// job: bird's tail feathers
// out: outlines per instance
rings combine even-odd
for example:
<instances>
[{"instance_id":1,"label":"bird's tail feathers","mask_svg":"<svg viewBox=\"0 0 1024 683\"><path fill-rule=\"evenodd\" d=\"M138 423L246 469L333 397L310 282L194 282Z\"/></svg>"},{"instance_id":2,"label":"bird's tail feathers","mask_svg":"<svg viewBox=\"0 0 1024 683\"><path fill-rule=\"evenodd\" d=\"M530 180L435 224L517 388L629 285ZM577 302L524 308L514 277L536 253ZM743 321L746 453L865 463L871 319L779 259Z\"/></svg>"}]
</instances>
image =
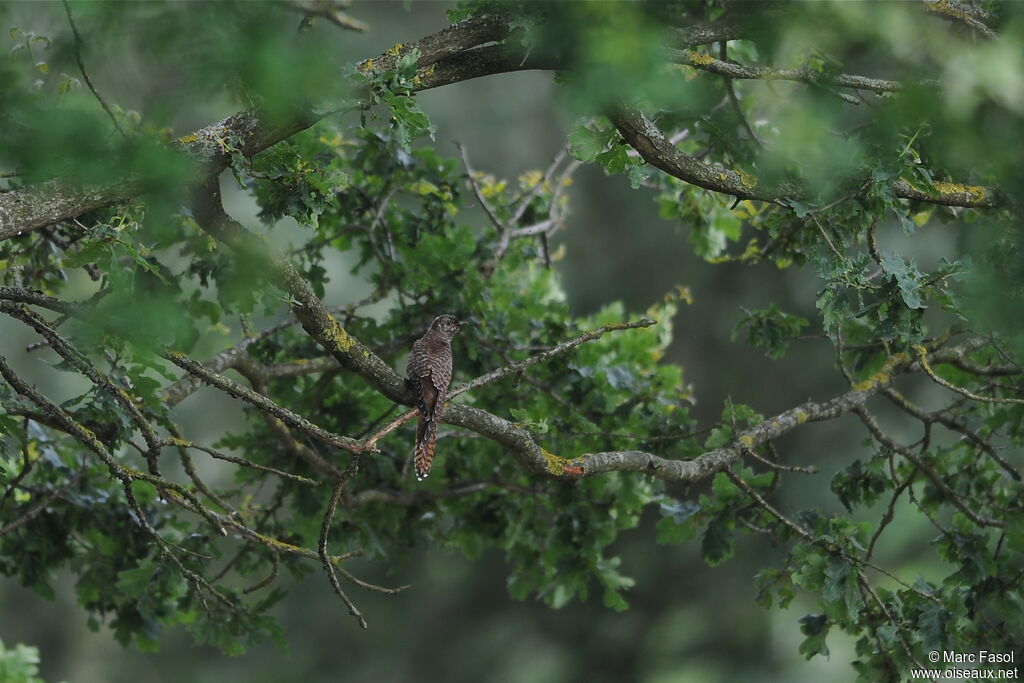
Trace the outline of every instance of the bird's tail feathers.
<instances>
[{"instance_id":1,"label":"bird's tail feathers","mask_svg":"<svg viewBox=\"0 0 1024 683\"><path fill-rule=\"evenodd\" d=\"M414 453L414 466L417 480L421 481L427 478L431 469L435 449L437 428L437 424L432 420L426 420L424 426L421 437L417 441Z\"/></svg>"}]
</instances>

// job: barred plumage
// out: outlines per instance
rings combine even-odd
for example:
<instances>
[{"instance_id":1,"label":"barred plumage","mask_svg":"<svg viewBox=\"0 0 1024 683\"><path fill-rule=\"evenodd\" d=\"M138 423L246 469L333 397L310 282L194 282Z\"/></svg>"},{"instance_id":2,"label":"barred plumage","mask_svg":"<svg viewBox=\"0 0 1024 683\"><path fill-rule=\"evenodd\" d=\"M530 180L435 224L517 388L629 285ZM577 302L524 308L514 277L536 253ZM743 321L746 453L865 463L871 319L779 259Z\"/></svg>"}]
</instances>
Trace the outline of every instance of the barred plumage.
<instances>
[{"instance_id":1,"label":"barred plumage","mask_svg":"<svg viewBox=\"0 0 1024 683\"><path fill-rule=\"evenodd\" d=\"M461 324L453 315L437 316L423 337L414 342L407 366L407 376L410 387L416 396L419 413L414 458L417 480L424 480L430 472L435 447L437 427L443 413L447 392L452 376L452 361L451 340L458 331Z\"/></svg>"}]
</instances>

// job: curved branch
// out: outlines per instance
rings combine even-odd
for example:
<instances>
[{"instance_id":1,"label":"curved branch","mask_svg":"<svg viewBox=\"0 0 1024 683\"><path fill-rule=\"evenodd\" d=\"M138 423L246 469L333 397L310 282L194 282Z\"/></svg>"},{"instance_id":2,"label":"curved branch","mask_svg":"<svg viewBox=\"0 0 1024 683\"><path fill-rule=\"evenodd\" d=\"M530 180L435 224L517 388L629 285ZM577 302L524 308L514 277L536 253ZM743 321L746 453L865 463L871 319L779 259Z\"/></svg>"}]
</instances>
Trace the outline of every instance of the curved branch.
<instances>
[{"instance_id":1,"label":"curved branch","mask_svg":"<svg viewBox=\"0 0 1024 683\"><path fill-rule=\"evenodd\" d=\"M71 13L71 9L68 0L63 0L63 5L73 34L75 58L84 79L88 87L107 115L120 135L127 141L129 138L121 126L112 110L108 104L100 94L92 81L86 69L82 54L82 45L83 41Z\"/></svg>"},{"instance_id":2,"label":"curved branch","mask_svg":"<svg viewBox=\"0 0 1024 683\"><path fill-rule=\"evenodd\" d=\"M685 182L742 199L756 199L785 205L788 200L806 196L806 188L799 184L789 181L773 186L765 186L750 174L707 164L681 151L651 122L637 109L627 106L621 106L609 116L628 144L638 151L643 159L652 165ZM891 189L897 197L944 205L975 208L996 206L996 192L991 188L935 181L927 191L919 189L903 179L890 180Z\"/></svg>"},{"instance_id":3,"label":"curved branch","mask_svg":"<svg viewBox=\"0 0 1024 683\"><path fill-rule=\"evenodd\" d=\"M627 106L621 106L609 116L628 144L634 148L646 162L679 179L699 187L745 199L755 199L779 203L787 198L800 196L805 193L802 187L794 183L787 183L771 188L761 186L756 179L748 173L713 166L681 151L651 122L637 109Z\"/></svg>"},{"instance_id":4,"label":"curved branch","mask_svg":"<svg viewBox=\"0 0 1024 683\"><path fill-rule=\"evenodd\" d=\"M350 451L360 450L357 440L335 434L316 425L299 415L277 404L264 396L225 377L212 372L199 363L182 353L171 351L160 354L165 358L190 374L215 387L254 406L261 412L272 416L330 445Z\"/></svg>"},{"instance_id":5,"label":"curved branch","mask_svg":"<svg viewBox=\"0 0 1024 683\"><path fill-rule=\"evenodd\" d=\"M215 177L201 186L194 192L193 211L197 222L201 228L258 269L267 273L270 282L290 295L289 304L291 311L308 335L318 342L341 366L359 374L388 398L397 402L411 404L412 399L403 381L387 363L347 332L328 310L289 262L266 249L258 239L225 213L221 201L219 183Z\"/></svg>"},{"instance_id":6,"label":"curved branch","mask_svg":"<svg viewBox=\"0 0 1024 683\"><path fill-rule=\"evenodd\" d=\"M370 489L361 491L352 497L351 505L356 506L372 503L379 503L404 506L415 506L425 502L465 497L491 489L531 494L536 492L529 488L496 480L484 480L475 482L464 483L439 491L431 491L422 489L412 492L392 490Z\"/></svg>"},{"instance_id":7,"label":"curved branch","mask_svg":"<svg viewBox=\"0 0 1024 683\"><path fill-rule=\"evenodd\" d=\"M409 44L400 44L374 58L365 60L358 67L366 72L393 69L400 57L416 49L420 53L414 90L420 91L488 75L530 69L556 69L562 66L554 56L525 51L517 46L485 45L509 36L509 19L500 13L470 18ZM240 112L176 140L174 145L192 165L191 178L213 177L229 165L232 151L249 157L305 129L338 110L337 106L319 106L313 103L282 118L274 118L257 108ZM88 211L122 203L151 189L145 178L129 174L119 181L107 185L75 186L58 179L0 193L0 240L8 239L78 215ZM619 128L648 162L681 179L712 190L744 198L772 201L799 196L786 187L762 188L746 173L712 167L662 147L656 136L648 136L639 121L620 121ZM672 29L675 44L683 48L740 38L771 14L785 11L785 5L773 3L756 11L730 14L716 22ZM937 183L929 190L922 190L901 179L892 183L896 196L952 206L978 207L994 205L993 192L987 188ZM891 87L892 83L852 76L849 87L875 89ZM951 4L944 0L930 5Z\"/></svg>"},{"instance_id":8,"label":"curved branch","mask_svg":"<svg viewBox=\"0 0 1024 683\"><path fill-rule=\"evenodd\" d=\"M959 3L952 0L927 0L923 3L926 10L940 17L950 21L961 23L976 31L984 37L990 39L996 39L999 35L982 21L989 16L982 10Z\"/></svg>"},{"instance_id":9,"label":"curved branch","mask_svg":"<svg viewBox=\"0 0 1024 683\"><path fill-rule=\"evenodd\" d=\"M415 49L420 52L419 65L423 73L416 90L423 90L500 71L530 68L519 60L520 67L515 65L510 51L496 52L492 50L454 60L445 64L437 63L475 46L504 38L508 32L507 19L497 15L470 18L427 36L414 43L401 45L361 64L360 68L386 70L393 67L400 56ZM177 139L173 145L189 160L193 168L189 176L203 178L217 174L229 165L231 155L226 140L234 141L236 150L244 156L249 157L311 126L338 108L311 105L282 118L275 118L256 108L243 111ZM0 241L94 210L124 202L150 189L144 178L127 174L121 181L104 185L76 186L57 179L0 194Z\"/></svg>"},{"instance_id":10,"label":"curved branch","mask_svg":"<svg viewBox=\"0 0 1024 683\"><path fill-rule=\"evenodd\" d=\"M861 420L875 439L893 452L898 453L913 464L920 471L925 474L932 483L946 498L955 507L978 526L1003 527L1003 522L979 515L973 511L955 491L945 482L940 474L927 462L918 456L908 447L898 443L884 432L873 417L864 406L859 406L854 412Z\"/></svg>"},{"instance_id":11,"label":"curved branch","mask_svg":"<svg viewBox=\"0 0 1024 683\"><path fill-rule=\"evenodd\" d=\"M667 50L668 58L675 63L684 64L700 70L735 79L775 81L779 80L801 82L809 84L825 84L860 90L868 90L874 92L900 92L908 86L902 82L848 74L827 74L804 69L788 69L758 66L745 66L714 58L709 55L691 50ZM914 85L938 86L937 81L924 81Z\"/></svg>"},{"instance_id":12,"label":"curved branch","mask_svg":"<svg viewBox=\"0 0 1024 683\"><path fill-rule=\"evenodd\" d=\"M510 421L478 408L451 403L444 412L443 422L471 430L507 448L515 459L530 472L556 478L573 478L613 471L637 471L669 481L694 482L722 470L736 460L747 450L779 437L805 422L829 420L854 410L890 384L894 374L914 367L914 360L906 354L898 354L889 358L879 371L844 394L823 403L808 402L777 415L741 433L728 445L708 451L689 461L670 460L643 451L612 451L561 457L544 449L529 431ZM413 399L399 376L382 360L341 328L312 293L308 291L307 315L328 317L326 329L335 330L332 336L324 336L324 329L313 328L310 334L336 358L346 358L344 365L361 376L380 393L397 403L413 406ZM649 320L599 328L528 359L487 374L453 390L453 396L522 369L612 330L646 326ZM32 303L73 315L80 313L74 306L40 293L0 286L0 298ZM306 298L305 285L295 274L295 279L280 283L295 299ZM365 453L383 433L361 442L354 442L349 450ZM180 361L192 371L209 374L199 363L179 354L174 362ZM359 363L347 359L348 353L357 355Z\"/></svg>"},{"instance_id":13,"label":"curved branch","mask_svg":"<svg viewBox=\"0 0 1024 683\"><path fill-rule=\"evenodd\" d=\"M738 459L747 450L777 438L806 422L830 420L855 410L890 383L894 374L907 368L913 362L905 353L893 356L869 379L856 385L848 392L823 403L808 402L772 417L739 434L727 445L706 452L689 461L669 460L643 451L620 451L583 454L577 457L559 457L541 448L527 431L509 423L510 428L489 421L490 415L476 409L452 405L445 417L447 421L484 433L511 448L519 461L530 470L554 476L578 477L613 471L628 471L643 472L667 481L694 482L723 470Z\"/></svg>"},{"instance_id":14,"label":"curved branch","mask_svg":"<svg viewBox=\"0 0 1024 683\"><path fill-rule=\"evenodd\" d=\"M351 615L356 618L363 630L368 628L367 622L357 607L340 585L335 572L335 567L327 551L328 537L332 519L338 503L349 481L358 469L359 453L353 455L348 468L339 479L334 489L323 517L318 545L318 555L325 572L335 592L347 606Z\"/></svg>"}]
</instances>

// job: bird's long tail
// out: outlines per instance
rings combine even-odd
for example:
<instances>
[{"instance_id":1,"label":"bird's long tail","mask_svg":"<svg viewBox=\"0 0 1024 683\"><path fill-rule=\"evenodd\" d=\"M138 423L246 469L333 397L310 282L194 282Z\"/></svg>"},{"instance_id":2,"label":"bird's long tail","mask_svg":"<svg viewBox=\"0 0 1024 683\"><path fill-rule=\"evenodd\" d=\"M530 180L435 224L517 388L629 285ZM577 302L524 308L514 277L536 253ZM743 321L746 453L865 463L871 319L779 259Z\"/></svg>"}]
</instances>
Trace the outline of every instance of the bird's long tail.
<instances>
[{"instance_id":1,"label":"bird's long tail","mask_svg":"<svg viewBox=\"0 0 1024 683\"><path fill-rule=\"evenodd\" d=\"M433 420L425 420L421 418L417 432L417 440L414 452L414 464L417 480L421 481L427 478L431 469L435 448L437 429L437 423Z\"/></svg>"}]
</instances>

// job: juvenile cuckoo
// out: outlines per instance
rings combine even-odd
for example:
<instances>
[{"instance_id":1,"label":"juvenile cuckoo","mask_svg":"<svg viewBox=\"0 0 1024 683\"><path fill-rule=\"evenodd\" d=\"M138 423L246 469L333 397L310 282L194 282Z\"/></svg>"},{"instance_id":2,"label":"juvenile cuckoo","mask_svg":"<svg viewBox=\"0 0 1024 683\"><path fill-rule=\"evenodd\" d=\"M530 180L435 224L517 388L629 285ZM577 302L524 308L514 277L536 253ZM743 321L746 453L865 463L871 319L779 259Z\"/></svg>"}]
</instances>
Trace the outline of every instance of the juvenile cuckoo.
<instances>
[{"instance_id":1,"label":"juvenile cuckoo","mask_svg":"<svg viewBox=\"0 0 1024 683\"><path fill-rule=\"evenodd\" d=\"M419 413L414 454L414 463L417 479L421 481L427 477L431 468L435 446L437 426L442 416L447 392L452 376L452 358L451 341L462 324L455 316L445 314L436 317L423 337L414 342L407 366L407 381L416 398Z\"/></svg>"}]
</instances>

